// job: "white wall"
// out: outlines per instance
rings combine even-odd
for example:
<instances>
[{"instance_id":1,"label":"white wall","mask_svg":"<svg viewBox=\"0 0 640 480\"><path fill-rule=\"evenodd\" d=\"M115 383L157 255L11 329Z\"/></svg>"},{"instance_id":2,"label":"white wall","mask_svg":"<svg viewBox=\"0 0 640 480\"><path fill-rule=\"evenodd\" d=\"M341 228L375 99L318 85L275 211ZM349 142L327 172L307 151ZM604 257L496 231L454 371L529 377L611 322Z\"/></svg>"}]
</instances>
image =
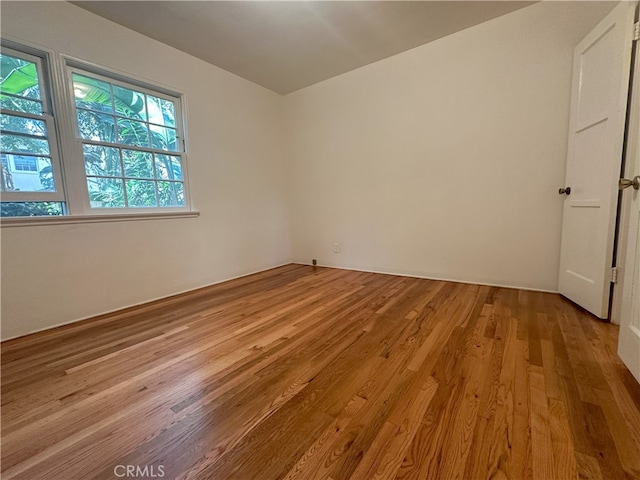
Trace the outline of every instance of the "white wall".
<instances>
[{"instance_id":1,"label":"white wall","mask_svg":"<svg viewBox=\"0 0 640 480\"><path fill-rule=\"evenodd\" d=\"M8 338L190 289L287 262L291 255L282 153L281 96L188 55L96 16L65 2L2 2L2 33L104 66L127 72L183 92L186 99L192 197L194 206L202 212L198 218L55 226L2 228L2 338Z\"/></svg>"},{"instance_id":2,"label":"white wall","mask_svg":"<svg viewBox=\"0 0 640 480\"><path fill-rule=\"evenodd\" d=\"M564 180L573 46L615 5L543 2L285 96L285 132L292 214L293 260L307 264L317 257L319 264L431 277L556 291L563 199L556 193ZM341 253L332 253L333 242L341 243Z\"/></svg>"}]
</instances>

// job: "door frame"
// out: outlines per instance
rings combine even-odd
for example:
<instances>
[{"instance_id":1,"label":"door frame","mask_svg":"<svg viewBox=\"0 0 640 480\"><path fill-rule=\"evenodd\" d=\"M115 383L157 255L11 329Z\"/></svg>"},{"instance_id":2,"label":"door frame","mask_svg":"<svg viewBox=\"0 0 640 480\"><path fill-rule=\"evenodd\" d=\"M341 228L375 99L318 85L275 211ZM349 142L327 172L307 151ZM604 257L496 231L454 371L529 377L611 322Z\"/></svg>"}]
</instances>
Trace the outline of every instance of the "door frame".
<instances>
[{"instance_id":1,"label":"door frame","mask_svg":"<svg viewBox=\"0 0 640 480\"><path fill-rule=\"evenodd\" d=\"M609 312L609 322L620 326L622 312L624 284L624 270L628 262L629 255L627 242L630 219L627 205L624 201L624 191L619 191L618 198L618 206L616 216L616 229L614 241L614 252L612 269L617 268L617 282L611 284L611 290ZM640 49L638 45L639 41L635 39L632 46L631 67L626 116L622 163L620 178L631 178L638 174L631 171L635 163L629 157L629 146L640 140L640 128L630 129L632 125L640 126L637 122L632 121L632 116L640 117L640 105L634 105L631 100L640 99ZM638 23L640 6L636 5L634 21ZM640 156L640 148L635 154Z\"/></svg>"}]
</instances>

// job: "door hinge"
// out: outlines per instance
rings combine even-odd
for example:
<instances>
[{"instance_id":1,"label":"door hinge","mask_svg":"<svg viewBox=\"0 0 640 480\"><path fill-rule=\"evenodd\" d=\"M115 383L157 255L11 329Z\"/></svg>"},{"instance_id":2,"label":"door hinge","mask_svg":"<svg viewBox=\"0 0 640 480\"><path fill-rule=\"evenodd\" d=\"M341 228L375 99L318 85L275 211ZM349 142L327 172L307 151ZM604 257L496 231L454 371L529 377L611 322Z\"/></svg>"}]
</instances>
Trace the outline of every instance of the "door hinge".
<instances>
[{"instance_id":1,"label":"door hinge","mask_svg":"<svg viewBox=\"0 0 640 480\"><path fill-rule=\"evenodd\" d=\"M636 41L640 39L640 21L634 24L634 29L633 40Z\"/></svg>"},{"instance_id":2,"label":"door hinge","mask_svg":"<svg viewBox=\"0 0 640 480\"><path fill-rule=\"evenodd\" d=\"M614 284L618 283L618 276L619 270L618 272L618 267L612 267L611 272L611 283L615 283Z\"/></svg>"}]
</instances>

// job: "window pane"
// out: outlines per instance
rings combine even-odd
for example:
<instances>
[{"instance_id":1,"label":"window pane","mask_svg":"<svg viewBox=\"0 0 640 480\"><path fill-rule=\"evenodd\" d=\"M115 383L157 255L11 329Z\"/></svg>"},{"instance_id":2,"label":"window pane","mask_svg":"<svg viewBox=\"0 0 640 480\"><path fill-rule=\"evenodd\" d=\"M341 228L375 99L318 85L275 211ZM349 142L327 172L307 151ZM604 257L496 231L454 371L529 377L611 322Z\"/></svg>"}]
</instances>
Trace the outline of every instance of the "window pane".
<instances>
[{"instance_id":1,"label":"window pane","mask_svg":"<svg viewBox=\"0 0 640 480\"><path fill-rule=\"evenodd\" d=\"M35 114L43 114L42 102L34 100L25 99L8 95L0 95L0 107L4 109Z\"/></svg>"},{"instance_id":2,"label":"window pane","mask_svg":"<svg viewBox=\"0 0 640 480\"><path fill-rule=\"evenodd\" d=\"M170 151L178 151L177 144L177 134L176 129L157 126L152 124L150 126L151 132L152 146L158 149Z\"/></svg>"},{"instance_id":3,"label":"window pane","mask_svg":"<svg viewBox=\"0 0 640 480\"><path fill-rule=\"evenodd\" d=\"M81 137L90 140L114 143L115 141L115 121L114 117L107 115L91 112L84 110L77 110L78 121L78 125Z\"/></svg>"},{"instance_id":4,"label":"window pane","mask_svg":"<svg viewBox=\"0 0 640 480\"><path fill-rule=\"evenodd\" d=\"M114 85L113 87L114 101L117 114L123 116L139 120L146 121L146 110L144 94L133 90Z\"/></svg>"},{"instance_id":5,"label":"window pane","mask_svg":"<svg viewBox=\"0 0 640 480\"><path fill-rule=\"evenodd\" d=\"M41 99L38 77L37 67L35 63L12 56L4 54L0 54L0 92L7 93L22 97L26 97L36 99Z\"/></svg>"},{"instance_id":6,"label":"window pane","mask_svg":"<svg viewBox=\"0 0 640 480\"><path fill-rule=\"evenodd\" d=\"M83 145L85 168L87 175L106 176L122 176L120 160L119 149L115 148L91 145Z\"/></svg>"},{"instance_id":7,"label":"window pane","mask_svg":"<svg viewBox=\"0 0 640 480\"><path fill-rule=\"evenodd\" d=\"M133 207L156 207L157 205L155 186L155 181L135 180L126 180L128 206Z\"/></svg>"},{"instance_id":8,"label":"window pane","mask_svg":"<svg viewBox=\"0 0 640 480\"><path fill-rule=\"evenodd\" d=\"M10 115L1 114L0 117L0 124L3 131L10 132L20 133L39 136L46 137L46 125L44 121Z\"/></svg>"},{"instance_id":9,"label":"window pane","mask_svg":"<svg viewBox=\"0 0 640 480\"><path fill-rule=\"evenodd\" d=\"M122 150L122 154L123 160L125 177L142 178L147 178L151 179L154 178L152 163L152 153L133 150Z\"/></svg>"},{"instance_id":10,"label":"window pane","mask_svg":"<svg viewBox=\"0 0 640 480\"><path fill-rule=\"evenodd\" d=\"M156 175L158 179L169 180L182 180L183 178L182 174L181 161L180 157L174 156L155 154L156 166Z\"/></svg>"},{"instance_id":11,"label":"window pane","mask_svg":"<svg viewBox=\"0 0 640 480\"><path fill-rule=\"evenodd\" d=\"M47 139L37 139L14 134L4 134L0 136L0 147L3 152L19 152L40 154L49 155L49 145Z\"/></svg>"},{"instance_id":12,"label":"window pane","mask_svg":"<svg viewBox=\"0 0 640 480\"><path fill-rule=\"evenodd\" d=\"M2 202L0 205L0 215L3 217L30 216L41 216L64 215L64 203L60 202Z\"/></svg>"},{"instance_id":13,"label":"window pane","mask_svg":"<svg viewBox=\"0 0 640 480\"><path fill-rule=\"evenodd\" d=\"M111 89L109 83L96 79L74 73L72 76L73 80L74 92L77 107L86 108L101 112L112 113L113 111Z\"/></svg>"},{"instance_id":14,"label":"window pane","mask_svg":"<svg viewBox=\"0 0 640 480\"><path fill-rule=\"evenodd\" d=\"M118 142L127 145L145 147L149 147L149 136L147 124L136 121L118 118L117 122L118 124Z\"/></svg>"},{"instance_id":15,"label":"window pane","mask_svg":"<svg viewBox=\"0 0 640 480\"><path fill-rule=\"evenodd\" d=\"M166 126L175 127L175 108L173 102L156 97L151 95L147 95L147 100L149 116L149 122Z\"/></svg>"},{"instance_id":16,"label":"window pane","mask_svg":"<svg viewBox=\"0 0 640 480\"><path fill-rule=\"evenodd\" d=\"M37 191L55 191L55 185L53 175L53 171L50 158L44 157L27 156L6 154L2 156L2 172L5 188L8 191L36 192Z\"/></svg>"},{"instance_id":17,"label":"window pane","mask_svg":"<svg viewBox=\"0 0 640 480\"><path fill-rule=\"evenodd\" d=\"M177 206L185 206L184 189L182 182L170 182L162 181L158 183L158 190L160 205L164 207Z\"/></svg>"},{"instance_id":18,"label":"window pane","mask_svg":"<svg viewBox=\"0 0 640 480\"><path fill-rule=\"evenodd\" d=\"M95 177L87 177L88 188L91 207L98 208L120 208L125 207L123 184L121 179Z\"/></svg>"}]
</instances>

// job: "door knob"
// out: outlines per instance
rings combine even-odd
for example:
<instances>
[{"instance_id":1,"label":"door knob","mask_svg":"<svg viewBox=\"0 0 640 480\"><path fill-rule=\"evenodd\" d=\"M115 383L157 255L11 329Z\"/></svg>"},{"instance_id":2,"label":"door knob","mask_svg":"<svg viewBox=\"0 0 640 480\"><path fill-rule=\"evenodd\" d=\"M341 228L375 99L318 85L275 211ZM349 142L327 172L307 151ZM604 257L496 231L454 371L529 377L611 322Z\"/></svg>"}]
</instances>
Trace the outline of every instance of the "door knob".
<instances>
[{"instance_id":1,"label":"door knob","mask_svg":"<svg viewBox=\"0 0 640 480\"><path fill-rule=\"evenodd\" d=\"M629 187L633 187L634 190L639 190L640 188L640 176L636 176L632 179L634 180L624 179L620 179L618 184L619 190L623 190Z\"/></svg>"},{"instance_id":2,"label":"door knob","mask_svg":"<svg viewBox=\"0 0 640 480\"><path fill-rule=\"evenodd\" d=\"M561 195L570 195L571 191L571 187L563 187L565 188L560 188L558 192Z\"/></svg>"}]
</instances>

